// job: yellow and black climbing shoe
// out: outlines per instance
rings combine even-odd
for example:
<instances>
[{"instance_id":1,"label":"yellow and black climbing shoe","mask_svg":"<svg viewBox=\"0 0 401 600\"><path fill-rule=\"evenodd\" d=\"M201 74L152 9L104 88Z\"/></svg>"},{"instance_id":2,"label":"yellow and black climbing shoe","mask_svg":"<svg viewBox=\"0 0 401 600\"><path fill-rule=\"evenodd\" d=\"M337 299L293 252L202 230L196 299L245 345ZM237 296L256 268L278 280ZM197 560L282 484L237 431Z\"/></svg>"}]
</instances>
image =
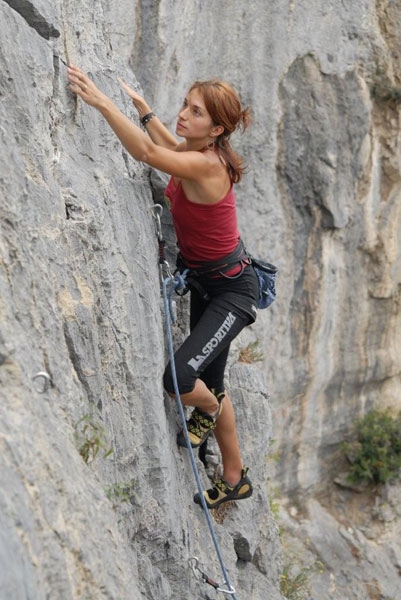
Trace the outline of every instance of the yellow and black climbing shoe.
<instances>
[{"instance_id":1,"label":"yellow and black climbing shoe","mask_svg":"<svg viewBox=\"0 0 401 600\"><path fill-rule=\"evenodd\" d=\"M193 409L190 419L186 422L190 441L192 448L198 448L204 443L209 435L216 427L216 422L222 411L222 404L220 401L217 413L213 416L196 408ZM177 434L177 444L180 446L186 447L186 442L184 432L182 431Z\"/></svg>"},{"instance_id":2,"label":"yellow and black climbing shoe","mask_svg":"<svg viewBox=\"0 0 401 600\"><path fill-rule=\"evenodd\" d=\"M251 496L253 492L252 484L247 475L248 467L243 467L241 474L241 479L235 486L231 486L222 479L220 478L211 489L203 492L207 507L210 509L215 509L223 503L228 501L245 499ZM194 502L201 505L201 499L199 493L194 496Z\"/></svg>"}]
</instances>

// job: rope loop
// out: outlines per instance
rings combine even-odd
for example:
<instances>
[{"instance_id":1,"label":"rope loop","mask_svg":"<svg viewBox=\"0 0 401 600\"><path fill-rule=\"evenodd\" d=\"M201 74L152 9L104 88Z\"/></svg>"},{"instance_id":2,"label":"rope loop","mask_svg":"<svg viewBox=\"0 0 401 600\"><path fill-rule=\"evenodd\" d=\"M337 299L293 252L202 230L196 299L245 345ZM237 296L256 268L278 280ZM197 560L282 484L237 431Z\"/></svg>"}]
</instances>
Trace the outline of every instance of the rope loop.
<instances>
[{"instance_id":1,"label":"rope loop","mask_svg":"<svg viewBox=\"0 0 401 600\"><path fill-rule=\"evenodd\" d=\"M186 287L186 276L189 270L190 269L185 269L181 274L178 270L175 274L174 279L174 289L180 296L183 291Z\"/></svg>"}]
</instances>

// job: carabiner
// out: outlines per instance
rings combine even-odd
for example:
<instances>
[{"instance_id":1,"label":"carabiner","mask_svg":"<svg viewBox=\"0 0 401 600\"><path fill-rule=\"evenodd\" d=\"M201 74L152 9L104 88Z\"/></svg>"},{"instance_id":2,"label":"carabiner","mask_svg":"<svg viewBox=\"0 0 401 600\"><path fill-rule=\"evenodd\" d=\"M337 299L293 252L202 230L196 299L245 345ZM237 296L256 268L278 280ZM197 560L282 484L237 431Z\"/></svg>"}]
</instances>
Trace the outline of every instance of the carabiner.
<instances>
[{"instance_id":1,"label":"carabiner","mask_svg":"<svg viewBox=\"0 0 401 600\"><path fill-rule=\"evenodd\" d=\"M163 237L162 236L161 217L163 212L163 208L162 205L158 204L154 204L150 209L152 212L152 217L155 219L156 233L159 241L162 241Z\"/></svg>"}]
</instances>

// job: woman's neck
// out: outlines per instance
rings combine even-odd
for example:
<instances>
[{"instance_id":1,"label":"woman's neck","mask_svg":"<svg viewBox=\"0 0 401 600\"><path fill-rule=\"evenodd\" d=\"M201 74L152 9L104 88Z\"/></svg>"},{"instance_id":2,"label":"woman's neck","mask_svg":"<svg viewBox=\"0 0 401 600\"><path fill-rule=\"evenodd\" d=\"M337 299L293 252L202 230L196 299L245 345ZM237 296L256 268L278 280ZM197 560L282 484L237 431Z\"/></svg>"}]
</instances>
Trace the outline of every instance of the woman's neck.
<instances>
[{"instance_id":1,"label":"woman's neck","mask_svg":"<svg viewBox=\"0 0 401 600\"><path fill-rule=\"evenodd\" d=\"M186 143L186 150L202 152L204 152L208 150L214 150L215 148L215 144L213 141L211 144L210 140L188 140L187 138Z\"/></svg>"}]
</instances>

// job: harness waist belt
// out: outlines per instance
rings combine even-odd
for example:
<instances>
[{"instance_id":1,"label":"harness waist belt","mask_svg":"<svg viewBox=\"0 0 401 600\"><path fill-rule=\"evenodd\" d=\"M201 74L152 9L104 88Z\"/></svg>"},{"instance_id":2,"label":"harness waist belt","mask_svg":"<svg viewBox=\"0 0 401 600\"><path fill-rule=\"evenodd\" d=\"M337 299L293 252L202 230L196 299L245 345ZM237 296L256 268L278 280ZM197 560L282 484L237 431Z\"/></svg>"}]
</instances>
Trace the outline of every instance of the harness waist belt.
<instances>
[{"instance_id":1,"label":"harness waist belt","mask_svg":"<svg viewBox=\"0 0 401 600\"><path fill-rule=\"evenodd\" d=\"M240 239L236 248L229 254L215 261L189 262L182 257L181 253L178 254L177 259L177 266L179 269L181 264L186 268L193 270L199 275L203 275L215 273L224 273L232 269L235 265L244 261L249 261L250 258L241 239Z\"/></svg>"}]
</instances>

